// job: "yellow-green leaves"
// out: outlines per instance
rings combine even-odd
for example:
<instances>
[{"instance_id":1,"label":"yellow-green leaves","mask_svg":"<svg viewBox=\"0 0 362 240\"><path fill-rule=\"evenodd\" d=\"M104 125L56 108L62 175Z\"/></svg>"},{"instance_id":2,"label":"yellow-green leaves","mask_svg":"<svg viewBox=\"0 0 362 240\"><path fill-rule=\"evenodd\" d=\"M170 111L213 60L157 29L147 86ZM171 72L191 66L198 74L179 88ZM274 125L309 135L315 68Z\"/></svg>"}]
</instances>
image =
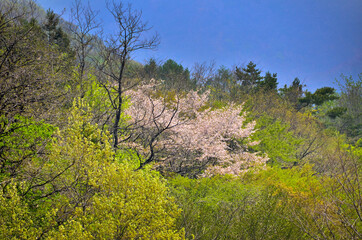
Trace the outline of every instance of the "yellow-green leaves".
<instances>
[{"instance_id":1,"label":"yellow-green leaves","mask_svg":"<svg viewBox=\"0 0 362 240\"><path fill-rule=\"evenodd\" d=\"M55 175L63 171L65 172L54 181L59 184L58 189L63 189L64 198L58 198L59 202L54 201L55 205L64 211L59 211L58 215L66 218L64 223L59 229L55 229L48 235L58 239L66 239L78 235L86 238L93 237L97 239L112 239L116 238L127 239L141 238L152 239L182 239L182 233L175 230L175 219L179 212L173 200L169 198L166 186L160 179L150 172L142 171L135 172L127 165L114 160L113 153L107 135L102 135L99 129L87 122L86 105L79 100L73 108L70 119L69 128L59 133L59 137L52 153L53 165L51 169Z\"/></svg>"},{"instance_id":2,"label":"yellow-green leaves","mask_svg":"<svg viewBox=\"0 0 362 240\"><path fill-rule=\"evenodd\" d=\"M151 171L133 171L129 165L115 159L113 150L109 142L109 135L100 131L97 127L89 123L90 117L88 107L82 100L76 100L70 112L69 122L67 128L57 131L45 157L40 161L35 161L36 157L32 158L27 167L23 167L22 171L29 173L24 181L10 182L0 190L0 239L134 239L138 238L147 239L184 239L184 232L176 229L175 221L180 212L173 200L169 195L165 182L156 174Z\"/></svg>"},{"instance_id":3,"label":"yellow-green leaves","mask_svg":"<svg viewBox=\"0 0 362 240\"><path fill-rule=\"evenodd\" d=\"M0 191L0 239L35 239L39 235L40 231L34 224L29 207L18 194L15 183L10 183L6 189L6 191Z\"/></svg>"},{"instance_id":4,"label":"yellow-green leaves","mask_svg":"<svg viewBox=\"0 0 362 240\"><path fill-rule=\"evenodd\" d=\"M175 219L178 215L179 211L171 198L168 197L167 189L164 183L158 178L146 172L134 172L129 167L113 163L104 172L103 178L100 182L100 192L95 195L93 199L93 207L86 210L86 217L82 220L86 230L91 232L94 237L99 234L103 235L105 239L117 238L122 239L134 239L138 238L153 239L180 239L181 235L175 229Z\"/></svg>"}]
</instances>

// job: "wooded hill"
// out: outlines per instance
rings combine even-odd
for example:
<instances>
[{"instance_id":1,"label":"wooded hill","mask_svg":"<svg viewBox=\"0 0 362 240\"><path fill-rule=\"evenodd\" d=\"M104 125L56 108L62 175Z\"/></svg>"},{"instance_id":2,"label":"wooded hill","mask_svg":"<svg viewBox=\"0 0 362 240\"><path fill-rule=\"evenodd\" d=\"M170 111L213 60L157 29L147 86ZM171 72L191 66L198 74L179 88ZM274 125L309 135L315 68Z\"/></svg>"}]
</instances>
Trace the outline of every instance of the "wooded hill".
<instances>
[{"instance_id":1,"label":"wooded hill","mask_svg":"<svg viewBox=\"0 0 362 240\"><path fill-rule=\"evenodd\" d=\"M224 67L216 69L214 63L196 63L191 70L170 59L162 63L152 58L143 64L131 60L136 51L155 48L159 43L158 34L144 38L149 29L140 12L118 2L109 3L108 8L118 27L118 33L107 38L100 37L101 27L96 11L76 0L72 12L72 22L65 21L51 10L44 11L32 1L4 0L0 4L0 239L362 239L362 199L361 195L362 133L362 74L358 80L345 76L338 78L339 92L328 86L309 92L298 78L278 90L277 73L267 72L263 74L253 62L231 69Z\"/></svg>"}]
</instances>

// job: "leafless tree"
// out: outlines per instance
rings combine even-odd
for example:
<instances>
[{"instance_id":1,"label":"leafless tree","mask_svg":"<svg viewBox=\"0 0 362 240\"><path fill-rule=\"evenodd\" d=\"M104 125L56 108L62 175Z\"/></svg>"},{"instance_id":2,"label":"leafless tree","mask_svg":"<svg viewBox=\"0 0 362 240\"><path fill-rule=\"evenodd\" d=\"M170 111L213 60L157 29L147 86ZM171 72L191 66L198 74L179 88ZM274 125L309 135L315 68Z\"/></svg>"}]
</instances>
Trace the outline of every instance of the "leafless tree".
<instances>
[{"instance_id":1,"label":"leafless tree","mask_svg":"<svg viewBox=\"0 0 362 240\"><path fill-rule=\"evenodd\" d=\"M84 85L88 82L84 78L89 67L88 65L89 61L89 56L93 49L98 35L101 33L101 23L97 19L98 12L92 10L88 1L88 5L83 5L81 0L75 0L71 13L72 25L70 26L70 30L72 33L72 38L74 46L75 53L78 61L77 76L78 85L80 86L81 96L82 98L85 93Z\"/></svg>"},{"instance_id":2,"label":"leafless tree","mask_svg":"<svg viewBox=\"0 0 362 240\"><path fill-rule=\"evenodd\" d=\"M159 36L156 34L149 38L145 38L145 33L151 29L146 22L142 21L142 11L133 10L130 4L126 6L121 2L117 3L115 2L109 3L108 1L107 7L114 18L118 28L117 33L109 37L101 47L100 56L96 61L96 65L99 72L99 82L105 89L107 91L111 106L115 113L114 119L112 123L113 144L114 148L117 148L119 141L118 137L119 131L119 124L122 112L123 95L126 90L135 86L135 84L127 85L124 78L125 68L134 53L135 52L142 49L154 49L159 43Z\"/></svg>"},{"instance_id":3,"label":"leafless tree","mask_svg":"<svg viewBox=\"0 0 362 240\"><path fill-rule=\"evenodd\" d=\"M199 85L204 86L208 81L209 80L214 77L215 73L215 63L216 62L212 61L208 64L207 62L197 63L194 64L192 70L192 77L196 82Z\"/></svg>"}]
</instances>

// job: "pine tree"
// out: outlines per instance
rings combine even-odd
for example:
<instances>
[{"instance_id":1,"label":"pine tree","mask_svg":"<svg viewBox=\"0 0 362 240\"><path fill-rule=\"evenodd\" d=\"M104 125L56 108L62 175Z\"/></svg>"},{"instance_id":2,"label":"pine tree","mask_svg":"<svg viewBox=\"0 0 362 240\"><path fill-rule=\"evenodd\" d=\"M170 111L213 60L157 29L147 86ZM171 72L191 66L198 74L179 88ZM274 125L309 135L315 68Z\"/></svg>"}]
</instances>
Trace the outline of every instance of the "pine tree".
<instances>
[{"instance_id":1,"label":"pine tree","mask_svg":"<svg viewBox=\"0 0 362 240\"><path fill-rule=\"evenodd\" d=\"M268 70L265 75L264 80L260 81L258 84L258 88L259 88L265 91L276 91L277 89L278 82L277 81L277 73L273 73L272 75Z\"/></svg>"},{"instance_id":2,"label":"pine tree","mask_svg":"<svg viewBox=\"0 0 362 240\"><path fill-rule=\"evenodd\" d=\"M280 93L284 99L291 103L296 109L300 109L300 104L299 100L303 95L304 91L303 90L304 85L301 84L299 78L295 78L291 86L287 87L287 85L284 85L284 88L280 89Z\"/></svg>"},{"instance_id":3,"label":"pine tree","mask_svg":"<svg viewBox=\"0 0 362 240\"><path fill-rule=\"evenodd\" d=\"M260 75L262 71L256 68L256 64L251 61L250 61L246 68L239 69L241 68L237 67L236 66L235 73L236 77L238 82L240 82L242 87L244 91L248 92L257 86L257 84L264 78Z\"/></svg>"},{"instance_id":4,"label":"pine tree","mask_svg":"<svg viewBox=\"0 0 362 240\"><path fill-rule=\"evenodd\" d=\"M70 42L68 35L63 31L61 27L57 26L59 25L59 16L56 15L53 10L48 9L47 12L46 18L46 22L44 26L44 28L47 34L49 44L54 44L58 46L61 51L65 52L69 52Z\"/></svg>"}]
</instances>

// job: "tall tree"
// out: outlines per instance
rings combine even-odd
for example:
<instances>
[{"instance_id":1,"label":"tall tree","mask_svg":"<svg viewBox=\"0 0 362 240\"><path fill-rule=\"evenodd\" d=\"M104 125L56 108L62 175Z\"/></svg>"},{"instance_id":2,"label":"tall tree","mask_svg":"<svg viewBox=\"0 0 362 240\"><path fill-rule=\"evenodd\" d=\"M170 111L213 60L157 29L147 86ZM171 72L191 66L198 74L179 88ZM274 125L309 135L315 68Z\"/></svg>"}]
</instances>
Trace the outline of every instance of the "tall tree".
<instances>
[{"instance_id":1,"label":"tall tree","mask_svg":"<svg viewBox=\"0 0 362 240\"><path fill-rule=\"evenodd\" d=\"M143 68L144 74L144 78L148 80L152 79L156 79L158 76L158 72L159 66L154 58L150 58L146 64L144 66L144 70Z\"/></svg>"},{"instance_id":2,"label":"tall tree","mask_svg":"<svg viewBox=\"0 0 362 240\"><path fill-rule=\"evenodd\" d=\"M244 91L248 92L254 88L263 78L260 74L261 74L261 70L260 70L256 68L256 64L251 61L250 61L246 68L239 69L241 68L237 67L236 66L235 73L236 77L238 82L240 82L242 87Z\"/></svg>"},{"instance_id":3,"label":"tall tree","mask_svg":"<svg viewBox=\"0 0 362 240\"><path fill-rule=\"evenodd\" d=\"M196 63L193 65L192 72L192 77L194 82L199 86L204 87L210 80L214 78L215 74L215 62L213 61L209 62L211 63L204 62L200 63Z\"/></svg>"},{"instance_id":4,"label":"tall tree","mask_svg":"<svg viewBox=\"0 0 362 240\"><path fill-rule=\"evenodd\" d=\"M91 51L93 50L96 43L96 37L100 32L100 23L96 18L98 13L92 10L89 4L86 6L82 5L81 0L76 0L71 10L72 25L70 25L70 30L72 34L72 40L74 47L75 53L77 58L78 66L76 69L76 77L77 85L79 86L80 96L84 98L85 90L86 92L85 86L89 79L87 78L86 74L89 69L90 57Z\"/></svg>"},{"instance_id":5,"label":"tall tree","mask_svg":"<svg viewBox=\"0 0 362 240\"><path fill-rule=\"evenodd\" d=\"M278 86L277 77L277 73L275 73L271 74L268 70L265 75L262 81L259 82L258 85L259 88L265 91L277 91L277 84Z\"/></svg>"},{"instance_id":6,"label":"tall tree","mask_svg":"<svg viewBox=\"0 0 362 240\"><path fill-rule=\"evenodd\" d=\"M180 64L171 59L168 59L159 69L159 75L160 77L164 82L166 89L187 90L189 90L195 87L195 84L192 83L190 77L190 73L188 69L184 69L184 67Z\"/></svg>"},{"instance_id":7,"label":"tall tree","mask_svg":"<svg viewBox=\"0 0 362 240\"><path fill-rule=\"evenodd\" d=\"M122 2L119 3L113 2L106 5L112 15L117 25L117 33L111 36L106 40L105 45L101 45L100 58L96 59L96 64L99 71L99 82L107 91L111 106L115 113L112 124L113 142L113 147L117 149L119 142L119 126L121 115L123 111L122 106L124 92L135 85L127 85L124 78L125 68L133 54L135 52L142 49L154 49L159 43L159 38L157 34L148 39L144 36L146 32L150 30L146 23L142 21L142 12L135 10L133 10L131 4L124 6Z\"/></svg>"},{"instance_id":8,"label":"tall tree","mask_svg":"<svg viewBox=\"0 0 362 240\"><path fill-rule=\"evenodd\" d=\"M304 94L303 87L306 85L301 84L299 78L295 78L292 83L288 88L286 84L285 84L283 88L280 89L280 93L282 97L293 105L296 109L300 109L300 105L299 100L303 95L303 92Z\"/></svg>"},{"instance_id":9,"label":"tall tree","mask_svg":"<svg viewBox=\"0 0 362 240\"><path fill-rule=\"evenodd\" d=\"M46 32L48 37L48 41L50 44L54 44L58 46L61 51L66 52L70 52L70 41L68 36L62 29L59 25L59 16L56 15L53 10L48 9L47 12L46 17L46 21L44 25L44 28Z\"/></svg>"}]
</instances>

